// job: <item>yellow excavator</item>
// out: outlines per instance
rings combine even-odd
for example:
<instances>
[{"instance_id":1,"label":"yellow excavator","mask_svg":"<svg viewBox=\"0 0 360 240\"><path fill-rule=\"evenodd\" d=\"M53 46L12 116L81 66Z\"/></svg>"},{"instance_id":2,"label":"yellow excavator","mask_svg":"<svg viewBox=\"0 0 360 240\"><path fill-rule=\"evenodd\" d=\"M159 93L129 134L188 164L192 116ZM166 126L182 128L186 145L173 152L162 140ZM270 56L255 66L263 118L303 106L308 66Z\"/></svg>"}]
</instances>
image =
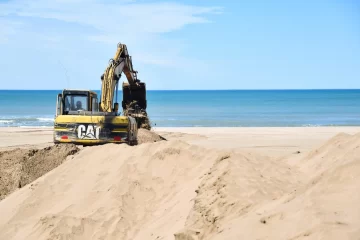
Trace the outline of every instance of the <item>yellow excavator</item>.
<instances>
[{"instance_id":1,"label":"yellow excavator","mask_svg":"<svg viewBox=\"0 0 360 240\"><path fill-rule=\"evenodd\" d=\"M137 71L133 70L132 59L128 52L126 45L119 43L114 58L110 60L109 64L105 71L101 76L101 91L99 100L96 92L91 90L71 89L65 89L57 95L56 111L54 123L54 129L53 140L55 144L64 143L70 143L86 145L109 143L126 143L130 145L137 145L137 133L139 128L145 128L150 129L147 113L146 84L137 78ZM122 87L123 98L122 103L123 113L119 114L118 93L118 84L123 72L129 82L123 82Z\"/></svg>"}]
</instances>

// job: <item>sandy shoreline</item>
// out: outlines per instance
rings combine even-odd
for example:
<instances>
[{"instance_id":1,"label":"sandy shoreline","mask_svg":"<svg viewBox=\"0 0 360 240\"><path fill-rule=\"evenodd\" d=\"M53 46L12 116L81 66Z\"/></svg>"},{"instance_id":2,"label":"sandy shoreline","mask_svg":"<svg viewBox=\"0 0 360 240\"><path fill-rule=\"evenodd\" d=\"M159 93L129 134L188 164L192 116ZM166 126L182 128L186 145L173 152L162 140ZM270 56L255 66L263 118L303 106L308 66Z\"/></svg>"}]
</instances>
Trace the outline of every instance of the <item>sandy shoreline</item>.
<instances>
[{"instance_id":1,"label":"sandy shoreline","mask_svg":"<svg viewBox=\"0 0 360 240\"><path fill-rule=\"evenodd\" d=\"M289 154L296 151L307 151L324 143L325 141L339 133L345 133L354 134L360 131L360 126L358 127L154 127L152 130L158 133L169 139L178 139L207 148L253 151L262 154L276 156L281 156ZM51 127L47 128L27 128L8 127L4 128L0 128L0 150L12 149L18 147L42 147L52 145L52 136L53 132Z\"/></svg>"},{"instance_id":2,"label":"sandy shoreline","mask_svg":"<svg viewBox=\"0 0 360 240\"><path fill-rule=\"evenodd\" d=\"M153 128L156 132L165 137L168 141L146 142L134 147L114 144L77 149L68 145L52 146L52 128L0 128L0 150L12 150L7 152L0 152L0 205L0 239L80 239L122 239L131 240L154 239L190 240L251 239L297 239L357 239L360 235L360 214L358 189L360 184L360 127L291 127L287 128ZM25 150L30 147L41 150Z\"/></svg>"}]
</instances>

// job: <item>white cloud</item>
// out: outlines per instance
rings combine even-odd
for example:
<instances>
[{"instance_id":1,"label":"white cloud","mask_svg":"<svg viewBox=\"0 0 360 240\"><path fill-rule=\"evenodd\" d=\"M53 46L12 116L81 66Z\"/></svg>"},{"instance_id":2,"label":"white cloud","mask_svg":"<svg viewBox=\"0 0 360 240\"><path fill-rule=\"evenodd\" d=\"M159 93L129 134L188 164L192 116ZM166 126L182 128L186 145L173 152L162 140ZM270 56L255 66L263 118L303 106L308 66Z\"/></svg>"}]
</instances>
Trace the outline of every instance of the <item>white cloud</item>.
<instances>
[{"instance_id":1,"label":"white cloud","mask_svg":"<svg viewBox=\"0 0 360 240\"><path fill-rule=\"evenodd\" d=\"M167 2L140 3L128 0L124 1L118 0L103 1L99 0L14 0L4 3L0 3L0 52L10 55L15 51L21 52L22 57L29 63L26 72L20 72L16 77L19 84L25 78L31 78L37 86L52 88L63 78L63 69L57 66L57 60L61 61L71 77L77 80L80 87L84 82L98 86L98 78L115 52L117 43L121 42L127 44L134 61L134 68L139 71L139 79L158 79L153 81L161 81L161 78L168 77L166 70L171 73L173 69L184 74L206 71L207 67L206 62L200 61L191 53L186 52L188 42L174 37L168 38L167 33L180 30L188 25L211 23L207 15L218 14L222 9L215 7L203 7ZM0 78L7 78L16 67L12 65L16 60L15 58L10 61L6 61L7 71L0 73ZM40 77L36 70L40 68L45 69ZM53 76L59 80L48 81ZM155 74L153 67L158 70Z\"/></svg>"},{"instance_id":2,"label":"white cloud","mask_svg":"<svg viewBox=\"0 0 360 240\"><path fill-rule=\"evenodd\" d=\"M190 24L197 24L211 22L204 16L207 14L217 14L222 9L217 7L200 7L175 3L164 2L142 3L138 3L129 0L121 1L81 0L34 0L30 1L26 0L16 0L0 4L0 16L4 16L19 17L16 19L27 19L23 21L38 19L43 21L50 20L57 20L66 23L73 23L72 28L83 29L88 29L83 32L76 31L70 34L65 31L58 30L58 37L54 32L50 33L33 27L28 28L27 34L41 39L41 41L52 41L48 43L43 44L51 47L54 43L62 44L54 39L67 37L68 41L72 41L73 37L78 37L76 41L87 39L96 43L96 42L114 47L119 41L128 44L130 53L138 55L138 60L148 64L153 64L167 66L177 66L176 62L176 58L181 56L181 43L167 40L161 37L161 33L166 33L178 30ZM0 39L5 39L10 33L15 34L16 30L11 24L5 24L5 31L1 31ZM32 28L33 32L28 30Z\"/></svg>"},{"instance_id":3,"label":"white cloud","mask_svg":"<svg viewBox=\"0 0 360 240\"><path fill-rule=\"evenodd\" d=\"M98 30L108 33L119 31L126 33L130 32L135 33L141 32L152 33L162 33L177 30L189 24L210 22L205 17L200 15L207 14L217 13L221 8L215 7L198 7L175 3L160 2L150 3L130 3L133 1L118 1L115 3L106 3L101 1L89 0L79 0L75 1L63 0L52 1L46 0L34 0L30 1L24 0L16 0L9 3L1 4L0 15L5 15L14 14L25 17L35 17L47 19L53 19L91 26Z\"/></svg>"}]
</instances>

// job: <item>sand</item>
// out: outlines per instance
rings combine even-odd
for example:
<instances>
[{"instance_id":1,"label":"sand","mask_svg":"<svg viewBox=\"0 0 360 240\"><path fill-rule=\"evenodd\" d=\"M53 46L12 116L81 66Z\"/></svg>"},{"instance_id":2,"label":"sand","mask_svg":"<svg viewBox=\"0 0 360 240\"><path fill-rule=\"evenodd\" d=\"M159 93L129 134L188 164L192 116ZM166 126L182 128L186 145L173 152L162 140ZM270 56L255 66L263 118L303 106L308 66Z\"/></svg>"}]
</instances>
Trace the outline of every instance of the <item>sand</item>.
<instances>
[{"instance_id":1,"label":"sand","mask_svg":"<svg viewBox=\"0 0 360 240\"><path fill-rule=\"evenodd\" d=\"M150 131L146 129L141 128L139 129L138 130L138 143L139 145L144 143L153 142L157 142L166 140L165 138L158 134L153 131Z\"/></svg>"},{"instance_id":2,"label":"sand","mask_svg":"<svg viewBox=\"0 0 360 240\"><path fill-rule=\"evenodd\" d=\"M0 200L4 198L9 194L19 188L21 188L35 180L58 166L64 162L68 156L77 153L80 149L73 145L55 145L57 146L52 146L41 149L23 149L19 148L0 152Z\"/></svg>"},{"instance_id":3,"label":"sand","mask_svg":"<svg viewBox=\"0 0 360 240\"><path fill-rule=\"evenodd\" d=\"M140 146L133 146L109 144L101 146L81 148L64 159L54 168L26 185L16 189L0 201L0 239L174 239L178 240L227 239L360 239L360 195L358 191L360 184L360 128L354 127L342 128L188 128L176 129L154 128L166 141L152 132L143 132ZM22 142L17 142L11 136L18 136L18 131L7 129L9 145L4 147L24 151L29 146ZM37 144L46 144L50 144L46 140ZM22 131L22 135L33 134Z\"/></svg>"}]
</instances>

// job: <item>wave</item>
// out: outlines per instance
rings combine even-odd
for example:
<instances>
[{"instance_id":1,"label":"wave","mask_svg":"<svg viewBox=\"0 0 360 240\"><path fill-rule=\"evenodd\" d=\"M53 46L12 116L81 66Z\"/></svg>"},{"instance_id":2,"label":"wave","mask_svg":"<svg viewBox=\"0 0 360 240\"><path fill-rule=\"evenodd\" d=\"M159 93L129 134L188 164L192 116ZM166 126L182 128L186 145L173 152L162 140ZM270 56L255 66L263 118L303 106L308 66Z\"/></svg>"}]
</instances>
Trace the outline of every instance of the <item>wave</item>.
<instances>
[{"instance_id":1,"label":"wave","mask_svg":"<svg viewBox=\"0 0 360 240\"><path fill-rule=\"evenodd\" d=\"M40 128L47 128L51 129L54 127L52 126L17 126L20 128L35 128L33 127Z\"/></svg>"},{"instance_id":2,"label":"wave","mask_svg":"<svg viewBox=\"0 0 360 240\"><path fill-rule=\"evenodd\" d=\"M53 124L54 120L55 119L48 116L1 116L0 119L0 127L51 127Z\"/></svg>"},{"instance_id":3,"label":"wave","mask_svg":"<svg viewBox=\"0 0 360 240\"><path fill-rule=\"evenodd\" d=\"M36 118L40 121L47 122L54 122L54 118Z\"/></svg>"},{"instance_id":4,"label":"wave","mask_svg":"<svg viewBox=\"0 0 360 240\"><path fill-rule=\"evenodd\" d=\"M343 125L328 124L303 124L300 126L305 127L326 127L337 126L341 126ZM345 126L344 124L343 126Z\"/></svg>"},{"instance_id":5,"label":"wave","mask_svg":"<svg viewBox=\"0 0 360 240\"><path fill-rule=\"evenodd\" d=\"M13 120L0 120L0 124L5 124L13 122Z\"/></svg>"}]
</instances>

